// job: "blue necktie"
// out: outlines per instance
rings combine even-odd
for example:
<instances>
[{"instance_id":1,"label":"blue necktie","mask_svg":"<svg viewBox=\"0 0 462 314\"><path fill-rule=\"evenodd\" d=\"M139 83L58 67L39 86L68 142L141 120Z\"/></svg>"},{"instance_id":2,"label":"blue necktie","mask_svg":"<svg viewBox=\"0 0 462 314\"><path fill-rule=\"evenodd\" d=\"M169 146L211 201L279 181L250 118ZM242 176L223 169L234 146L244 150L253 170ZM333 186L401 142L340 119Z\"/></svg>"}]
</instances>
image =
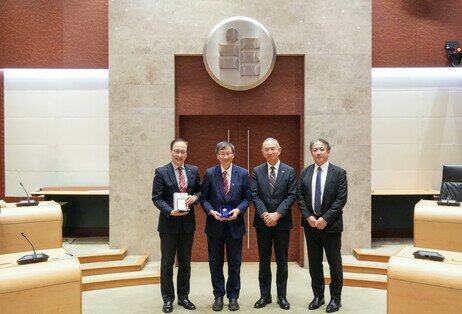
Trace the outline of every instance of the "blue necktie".
<instances>
[{"instance_id":1,"label":"blue necktie","mask_svg":"<svg viewBox=\"0 0 462 314\"><path fill-rule=\"evenodd\" d=\"M314 207L314 211L317 216L320 216L321 214L321 179L322 169L319 167L318 167L316 179L315 188L315 194Z\"/></svg>"}]
</instances>

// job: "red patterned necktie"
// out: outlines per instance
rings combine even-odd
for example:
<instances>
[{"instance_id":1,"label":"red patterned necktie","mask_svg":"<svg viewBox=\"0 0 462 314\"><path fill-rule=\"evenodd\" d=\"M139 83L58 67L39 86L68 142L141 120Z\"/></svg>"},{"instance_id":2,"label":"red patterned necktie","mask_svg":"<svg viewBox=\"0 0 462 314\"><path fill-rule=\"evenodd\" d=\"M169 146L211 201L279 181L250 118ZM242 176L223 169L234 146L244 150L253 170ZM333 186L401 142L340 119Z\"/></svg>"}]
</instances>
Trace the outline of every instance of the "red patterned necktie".
<instances>
[{"instance_id":1,"label":"red patterned necktie","mask_svg":"<svg viewBox=\"0 0 462 314\"><path fill-rule=\"evenodd\" d=\"M178 167L179 175L179 182L180 192L184 193L185 191L186 193L186 184L184 175L182 169L182 167Z\"/></svg>"},{"instance_id":2,"label":"red patterned necktie","mask_svg":"<svg viewBox=\"0 0 462 314\"><path fill-rule=\"evenodd\" d=\"M223 173L223 178L224 186L225 196L228 197L229 197L229 186L227 178L227 173L225 170Z\"/></svg>"}]
</instances>

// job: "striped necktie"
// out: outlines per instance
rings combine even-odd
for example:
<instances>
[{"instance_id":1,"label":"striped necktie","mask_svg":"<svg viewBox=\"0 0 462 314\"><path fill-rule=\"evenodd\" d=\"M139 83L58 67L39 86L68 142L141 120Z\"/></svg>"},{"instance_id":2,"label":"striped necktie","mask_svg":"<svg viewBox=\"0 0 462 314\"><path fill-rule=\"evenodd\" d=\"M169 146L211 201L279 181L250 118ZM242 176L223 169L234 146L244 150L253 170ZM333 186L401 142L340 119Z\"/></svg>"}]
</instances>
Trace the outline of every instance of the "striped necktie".
<instances>
[{"instance_id":1,"label":"striped necktie","mask_svg":"<svg viewBox=\"0 0 462 314\"><path fill-rule=\"evenodd\" d=\"M227 177L227 173L225 170L223 173L223 179L225 195L228 199L229 196L229 185Z\"/></svg>"},{"instance_id":2,"label":"striped necktie","mask_svg":"<svg viewBox=\"0 0 462 314\"><path fill-rule=\"evenodd\" d=\"M178 167L179 177L179 182L180 192L185 193L186 191L186 182L182 169L182 167Z\"/></svg>"},{"instance_id":3,"label":"striped necktie","mask_svg":"<svg viewBox=\"0 0 462 314\"><path fill-rule=\"evenodd\" d=\"M275 185L276 179L275 168L276 167L272 166L270 168L269 180L270 186L270 190L271 194L273 193Z\"/></svg>"}]
</instances>

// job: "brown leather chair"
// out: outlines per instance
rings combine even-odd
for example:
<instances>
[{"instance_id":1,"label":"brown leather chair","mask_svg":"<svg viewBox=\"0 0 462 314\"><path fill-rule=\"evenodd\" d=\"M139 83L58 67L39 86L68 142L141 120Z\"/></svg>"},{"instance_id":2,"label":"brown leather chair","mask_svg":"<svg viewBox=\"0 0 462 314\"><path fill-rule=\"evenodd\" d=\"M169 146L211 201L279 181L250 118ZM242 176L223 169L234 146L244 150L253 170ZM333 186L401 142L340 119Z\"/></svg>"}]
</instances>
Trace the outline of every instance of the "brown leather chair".
<instances>
[{"instance_id":1,"label":"brown leather chair","mask_svg":"<svg viewBox=\"0 0 462 314\"><path fill-rule=\"evenodd\" d=\"M441 188L440 193L440 200L445 200L449 199L454 200L461 202L462 200L462 165L443 165L443 171Z\"/></svg>"}]
</instances>

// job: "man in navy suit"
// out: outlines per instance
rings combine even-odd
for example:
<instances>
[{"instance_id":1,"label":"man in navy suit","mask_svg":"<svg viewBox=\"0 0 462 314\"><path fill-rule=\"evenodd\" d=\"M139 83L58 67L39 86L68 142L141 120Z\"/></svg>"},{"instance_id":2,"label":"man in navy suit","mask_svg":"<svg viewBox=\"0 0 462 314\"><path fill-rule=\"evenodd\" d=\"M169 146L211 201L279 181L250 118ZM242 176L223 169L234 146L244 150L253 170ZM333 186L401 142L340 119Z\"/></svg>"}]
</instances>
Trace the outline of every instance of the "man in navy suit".
<instances>
[{"instance_id":1,"label":"man in navy suit","mask_svg":"<svg viewBox=\"0 0 462 314\"><path fill-rule=\"evenodd\" d=\"M256 229L259 255L259 273L260 299L255 303L254 308L262 308L272 302L271 291L271 264L272 244L274 244L277 267L276 281L279 308L287 310L291 308L286 296L288 272L288 254L290 234L292 223L291 208L296 198L296 182L295 169L280 161L281 148L277 140L272 138L267 138L262 145L262 153L267 162L256 167L253 171L251 181L251 193L256 212L255 213L253 225Z\"/></svg>"},{"instance_id":2,"label":"man in navy suit","mask_svg":"<svg viewBox=\"0 0 462 314\"><path fill-rule=\"evenodd\" d=\"M331 282L329 286L331 299L325 311L329 313L338 311L341 306L341 294L343 283L343 274L341 252L341 234L343 230L342 212L347 200L348 189L347 184L347 175L344 169L329 163L330 145L326 140L319 138L310 142L310 150L315 163L302 170L297 191L297 196L306 238L310 273L314 298L307 307L312 311L324 304L324 292L325 286L322 262L323 258L323 248L325 251L330 270Z\"/></svg>"},{"instance_id":3,"label":"man in navy suit","mask_svg":"<svg viewBox=\"0 0 462 314\"><path fill-rule=\"evenodd\" d=\"M224 141L217 144L215 151L219 164L206 170L202 184L201 205L207 216L205 230L208 242L209 265L214 296L215 300L212 307L213 311L221 311L223 307L223 298L225 294L229 300L229 310L234 311L239 310L238 300L240 289L240 272L242 256L242 238L245 234L245 223L243 215L250 204L250 187L248 179L248 171L233 164L235 148L232 143ZM225 246L228 265L228 277L225 291L225 280L223 272L224 258L224 252ZM227 205L230 209L229 218L223 218L220 214L220 209Z\"/></svg>"},{"instance_id":4,"label":"man in navy suit","mask_svg":"<svg viewBox=\"0 0 462 314\"><path fill-rule=\"evenodd\" d=\"M184 163L187 156L187 142L182 139L175 139L170 146L172 161L166 165L155 170L155 176L153 181L152 198L154 205L162 212L159 216L158 229L161 242L161 292L164 304L163 313L169 313L173 311L173 302L175 298L173 280L173 266L176 253L178 257L178 263L177 286L178 304L189 310L195 310L195 306L189 299L191 268L190 263L195 227L194 205L200 199L200 176L196 166ZM173 206L173 193L188 193L185 203L185 210L174 209L178 206Z\"/></svg>"}]
</instances>

